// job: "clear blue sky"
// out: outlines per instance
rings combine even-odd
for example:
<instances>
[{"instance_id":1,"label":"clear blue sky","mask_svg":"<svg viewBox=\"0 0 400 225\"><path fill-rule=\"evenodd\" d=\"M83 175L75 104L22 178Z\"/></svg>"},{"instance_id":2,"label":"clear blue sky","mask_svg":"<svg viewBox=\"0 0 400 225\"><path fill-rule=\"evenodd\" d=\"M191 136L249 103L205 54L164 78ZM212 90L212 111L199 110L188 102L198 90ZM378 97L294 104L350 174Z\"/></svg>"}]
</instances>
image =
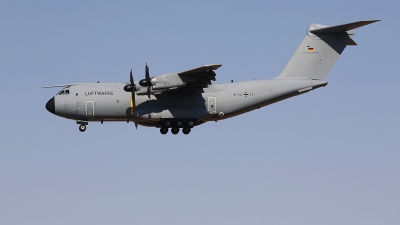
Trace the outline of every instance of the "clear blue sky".
<instances>
[{"instance_id":1,"label":"clear blue sky","mask_svg":"<svg viewBox=\"0 0 400 225\"><path fill-rule=\"evenodd\" d=\"M400 18L398 1L319 1L315 0L295 1L90 1L6 1L0 2L0 90L2 122L0 128L0 225L105 224L186 224L286 224L290 225L385 224L400 224L400 145L399 60ZM127 82L131 67L137 80L143 77L145 62L149 63L151 75L182 71L206 64L219 63L224 64L217 72L217 82L269 79L278 75L302 39L309 24L314 23L333 25L367 19L382 19L381 22L357 29L354 38L359 46L346 49L329 74L327 87L227 120L195 127L190 135L160 135L158 129L142 127L136 130L132 123L90 123L85 133L79 132L75 122L57 117L46 111L45 104L59 89L39 89L40 86L82 82Z\"/></svg>"}]
</instances>

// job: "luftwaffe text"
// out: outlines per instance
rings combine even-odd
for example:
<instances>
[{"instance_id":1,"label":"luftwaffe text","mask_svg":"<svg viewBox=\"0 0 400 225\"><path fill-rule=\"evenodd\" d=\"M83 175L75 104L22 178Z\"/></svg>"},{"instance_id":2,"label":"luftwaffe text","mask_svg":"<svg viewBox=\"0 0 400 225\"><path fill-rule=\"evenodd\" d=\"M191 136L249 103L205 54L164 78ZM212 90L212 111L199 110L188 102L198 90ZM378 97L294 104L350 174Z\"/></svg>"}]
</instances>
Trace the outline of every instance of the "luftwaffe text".
<instances>
[{"instance_id":1,"label":"luftwaffe text","mask_svg":"<svg viewBox=\"0 0 400 225\"><path fill-rule=\"evenodd\" d=\"M87 96L94 95L113 95L113 91L91 91L89 92L85 92L86 97Z\"/></svg>"}]
</instances>

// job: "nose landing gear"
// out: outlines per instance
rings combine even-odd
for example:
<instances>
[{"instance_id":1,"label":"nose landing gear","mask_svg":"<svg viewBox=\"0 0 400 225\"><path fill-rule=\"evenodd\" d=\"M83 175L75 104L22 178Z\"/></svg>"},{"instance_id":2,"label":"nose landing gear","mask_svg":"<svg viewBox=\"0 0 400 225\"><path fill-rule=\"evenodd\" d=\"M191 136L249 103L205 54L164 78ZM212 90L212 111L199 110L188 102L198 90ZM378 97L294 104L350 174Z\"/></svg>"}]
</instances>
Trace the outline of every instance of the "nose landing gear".
<instances>
[{"instance_id":1,"label":"nose landing gear","mask_svg":"<svg viewBox=\"0 0 400 225\"><path fill-rule=\"evenodd\" d=\"M84 132L86 129L86 125L88 125L88 122L77 121L77 124L81 124L79 126L79 131Z\"/></svg>"},{"instance_id":2,"label":"nose landing gear","mask_svg":"<svg viewBox=\"0 0 400 225\"><path fill-rule=\"evenodd\" d=\"M86 125L82 124L79 126L79 130L82 132L84 132L86 129Z\"/></svg>"}]
</instances>

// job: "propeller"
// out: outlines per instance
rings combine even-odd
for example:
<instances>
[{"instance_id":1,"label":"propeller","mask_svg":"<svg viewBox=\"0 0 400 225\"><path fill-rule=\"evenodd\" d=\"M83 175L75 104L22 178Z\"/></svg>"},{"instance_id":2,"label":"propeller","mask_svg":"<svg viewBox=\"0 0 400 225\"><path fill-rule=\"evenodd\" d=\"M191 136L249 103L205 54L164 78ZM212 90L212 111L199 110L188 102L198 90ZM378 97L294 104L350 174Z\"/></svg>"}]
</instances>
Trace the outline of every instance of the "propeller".
<instances>
[{"instance_id":1,"label":"propeller","mask_svg":"<svg viewBox=\"0 0 400 225\"><path fill-rule=\"evenodd\" d=\"M140 80L139 84L144 87L147 86L147 94L149 99L150 99L151 87L152 85L149 73L149 68L146 62L145 71L145 79Z\"/></svg>"},{"instance_id":2,"label":"propeller","mask_svg":"<svg viewBox=\"0 0 400 225\"><path fill-rule=\"evenodd\" d=\"M135 96L136 86L135 86L132 74L132 70L131 68L130 75L130 84L128 84L124 86L124 90L127 92L131 92L131 115L133 115L133 112L135 104Z\"/></svg>"}]
</instances>

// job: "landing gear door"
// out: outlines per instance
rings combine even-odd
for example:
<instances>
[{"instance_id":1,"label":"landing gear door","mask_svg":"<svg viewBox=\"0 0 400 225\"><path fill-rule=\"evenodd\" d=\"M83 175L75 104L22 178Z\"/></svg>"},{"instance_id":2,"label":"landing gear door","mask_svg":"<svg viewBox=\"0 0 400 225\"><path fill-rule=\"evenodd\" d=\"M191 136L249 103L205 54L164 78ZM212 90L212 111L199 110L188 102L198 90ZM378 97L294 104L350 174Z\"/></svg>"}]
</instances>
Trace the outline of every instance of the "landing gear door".
<instances>
[{"instance_id":1,"label":"landing gear door","mask_svg":"<svg viewBox=\"0 0 400 225\"><path fill-rule=\"evenodd\" d=\"M93 117L94 115L94 105L93 101L86 101L86 105L85 103L86 109L86 116L89 117Z\"/></svg>"},{"instance_id":2,"label":"landing gear door","mask_svg":"<svg viewBox=\"0 0 400 225\"><path fill-rule=\"evenodd\" d=\"M213 97L209 96L208 99L208 110L210 114L216 114L216 97Z\"/></svg>"}]
</instances>

